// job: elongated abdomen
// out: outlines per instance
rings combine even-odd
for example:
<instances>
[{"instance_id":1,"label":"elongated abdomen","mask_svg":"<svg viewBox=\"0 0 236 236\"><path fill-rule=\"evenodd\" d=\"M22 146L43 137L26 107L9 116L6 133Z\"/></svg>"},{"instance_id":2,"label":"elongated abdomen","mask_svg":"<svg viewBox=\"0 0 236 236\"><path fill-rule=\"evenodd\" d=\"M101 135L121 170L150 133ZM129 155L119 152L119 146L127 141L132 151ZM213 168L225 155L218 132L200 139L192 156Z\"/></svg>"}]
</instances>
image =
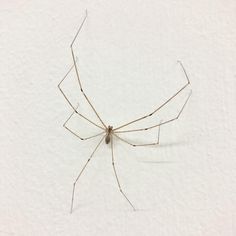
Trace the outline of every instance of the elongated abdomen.
<instances>
[{"instance_id":1,"label":"elongated abdomen","mask_svg":"<svg viewBox=\"0 0 236 236\"><path fill-rule=\"evenodd\" d=\"M110 143L110 134L107 134L105 139L105 143L108 144Z\"/></svg>"}]
</instances>

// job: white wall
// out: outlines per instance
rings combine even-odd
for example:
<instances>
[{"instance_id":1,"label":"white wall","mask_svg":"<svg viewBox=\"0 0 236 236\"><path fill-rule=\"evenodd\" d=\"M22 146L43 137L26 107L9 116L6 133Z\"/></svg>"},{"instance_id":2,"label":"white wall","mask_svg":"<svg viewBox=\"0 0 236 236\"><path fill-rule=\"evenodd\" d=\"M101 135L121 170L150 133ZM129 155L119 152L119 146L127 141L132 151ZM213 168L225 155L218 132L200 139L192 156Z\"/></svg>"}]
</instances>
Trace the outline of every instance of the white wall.
<instances>
[{"instance_id":1,"label":"white wall","mask_svg":"<svg viewBox=\"0 0 236 236\"><path fill-rule=\"evenodd\" d=\"M236 166L235 149L236 114L235 109L236 93L236 2L232 0L189 0L143 1L127 0L67 1L20 0L16 1L1 1L0 6L0 155L0 235L137 235L188 236L236 236ZM83 17L86 7L89 15L80 37L76 53L79 59L80 74L86 92L106 122L115 126L150 112L181 87L184 82L183 74L175 71L177 59L183 62L190 77L193 94L180 119L162 128L161 133L161 145L157 147L145 147L137 149L115 140L115 155L119 177L124 190L138 210L134 213L118 190L111 164L111 148L103 144L82 177L76 195L73 215L69 214L72 184L98 140L82 142L63 129L62 124L72 111L57 89L57 85L72 63L69 45ZM188 93L187 89L174 103L167 107L167 114L176 114ZM71 74L71 97L76 102L78 89L75 75ZM144 141L151 137L147 134L143 134ZM84 131L93 132L92 126ZM134 134L129 140L138 138Z\"/></svg>"}]
</instances>

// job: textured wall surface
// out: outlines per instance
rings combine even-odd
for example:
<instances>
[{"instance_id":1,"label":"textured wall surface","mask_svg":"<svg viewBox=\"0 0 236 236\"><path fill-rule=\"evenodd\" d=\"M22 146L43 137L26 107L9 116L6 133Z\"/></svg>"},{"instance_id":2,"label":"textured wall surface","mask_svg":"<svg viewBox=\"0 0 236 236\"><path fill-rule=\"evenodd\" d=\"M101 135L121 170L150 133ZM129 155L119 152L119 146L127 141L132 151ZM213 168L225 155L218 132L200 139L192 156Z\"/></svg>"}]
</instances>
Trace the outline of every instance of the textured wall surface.
<instances>
[{"instance_id":1,"label":"textured wall surface","mask_svg":"<svg viewBox=\"0 0 236 236\"><path fill-rule=\"evenodd\" d=\"M0 140L0 235L15 235L19 236L32 235L90 235L201 236L236 236L236 106L236 0L163 0L119 0L67 1L23 0L9 1L3 0L0 4L0 119L1 123ZM193 93L191 98L179 120L161 128L160 146L135 148L114 139L117 171L124 190L138 211L133 211L119 192L111 164L111 148L103 144L81 178L75 196L74 214L69 214L72 186L73 181L98 142L97 138L87 141L81 141L65 130L62 125L72 111L59 92L57 85L72 63L72 59L69 46L88 8L88 17L75 48L84 89L107 124L111 124L115 126L149 113L176 92L185 82L184 74L179 70L176 60L182 60L189 76ZM189 92L190 86L152 120L145 121L140 127L171 118L177 114ZM77 103L80 95L74 71L72 72L63 86L73 103ZM154 133L130 134L129 140L150 141L157 132L155 128ZM78 119L78 129L93 134L97 132L92 125L84 124ZM85 104L80 100L79 108L82 112Z\"/></svg>"}]
</instances>

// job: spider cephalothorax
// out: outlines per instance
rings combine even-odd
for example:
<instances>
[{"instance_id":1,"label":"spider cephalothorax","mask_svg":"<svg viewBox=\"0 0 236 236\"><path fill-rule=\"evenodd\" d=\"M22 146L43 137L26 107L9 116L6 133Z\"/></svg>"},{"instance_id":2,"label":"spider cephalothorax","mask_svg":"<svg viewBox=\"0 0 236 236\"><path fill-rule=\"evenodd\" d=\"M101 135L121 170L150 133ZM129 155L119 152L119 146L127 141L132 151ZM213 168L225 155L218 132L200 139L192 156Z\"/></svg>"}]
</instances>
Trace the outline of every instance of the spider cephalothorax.
<instances>
[{"instance_id":1,"label":"spider cephalothorax","mask_svg":"<svg viewBox=\"0 0 236 236\"><path fill-rule=\"evenodd\" d=\"M113 130L113 126L110 126L110 124L106 130L106 134L105 143L108 144L110 143L111 135L113 131L111 130Z\"/></svg>"}]
</instances>

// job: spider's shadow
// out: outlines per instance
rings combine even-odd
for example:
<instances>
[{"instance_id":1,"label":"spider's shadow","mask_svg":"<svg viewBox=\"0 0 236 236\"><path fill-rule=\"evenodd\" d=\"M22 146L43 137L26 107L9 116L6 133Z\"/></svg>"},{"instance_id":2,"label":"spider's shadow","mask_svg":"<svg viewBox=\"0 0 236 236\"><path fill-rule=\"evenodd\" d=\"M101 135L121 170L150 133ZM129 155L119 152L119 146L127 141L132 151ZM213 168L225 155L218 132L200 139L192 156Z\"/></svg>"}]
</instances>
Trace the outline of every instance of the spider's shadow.
<instances>
[{"instance_id":1,"label":"spider's shadow","mask_svg":"<svg viewBox=\"0 0 236 236\"><path fill-rule=\"evenodd\" d=\"M158 148L171 147L178 146L182 146L188 143L185 141L178 141L180 142L164 143L159 145L154 147L155 146L150 146L147 148L153 148L157 149ZM176 163L176 161L166 161L162 160L164 161L156 160L158 161L152 160L140 160L138 161L143 163L158 164L169 164Z\"/></svg>"},{"instance_id":2,"label":"spider's shadow","mask_svg":"<svg viewBox=\"0 0 236 236\"><path fill-rule=\"evenodd\" d=\"M138 161L143 163L158 164L166 164L177 163L174 161L157 161L149 160L151 161L145 160L146 161L143 160Z\"/></svg>"}]
</instances>

